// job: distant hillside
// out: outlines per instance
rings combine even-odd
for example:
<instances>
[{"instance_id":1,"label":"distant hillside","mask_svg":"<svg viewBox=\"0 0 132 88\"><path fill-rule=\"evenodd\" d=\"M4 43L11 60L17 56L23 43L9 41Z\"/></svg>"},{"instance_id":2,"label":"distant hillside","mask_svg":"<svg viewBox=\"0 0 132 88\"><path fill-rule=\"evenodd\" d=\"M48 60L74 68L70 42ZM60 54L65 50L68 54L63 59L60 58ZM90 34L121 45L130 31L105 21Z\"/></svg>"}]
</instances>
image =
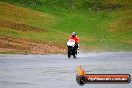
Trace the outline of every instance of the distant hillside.
<instances>
[{"instance_id":1,"label":"distant hillside","mask_svg":"<svg viewBox=\"0 0 132 88\"><path fill-rule=\"evenodd\" d=\"M132 5L132 1L130 0L0 0L2 1L10 3L20 5L18 6L23 6L30 7L34 9L42 11L57 12L65 10L113 10L118 9L124 7L131 7Z\"/></svg>"},{"instance_id":2,"label":"distant hillside","mask_svg":"<svg viewBox=\"0 0 132 88\"><path fill-rule=\"evenodd\" d=\"M0 40L0 53L20 53L29 54L27 53L37 54L56 53L60 53L65 52L65 47L63 47L63 44L60 43L63 43L58 41L61 40L62 40L63 36L59 35L62 33L60 32L56 32L48 29L51 24L54 23L54 17L53 15L39 12L24 8L19 7L12 5L0 2ZM57 38L56 41L54 41L55 37Z\"/></svg>"},{"instance_id":3,"label":"distant hillside","mask_svg":"<svg viewBox=\"0 0 132 88\"><path fill-rule=\"evenodd\" d=\"M0 3L0 36L1 44L1 53L11 53L13 50L15 54L19 52L24 53L34 53L32 52L38 53L39 50L41 54L48 52L46 53L59 53L66 52L66 46L65 44L67 40L67 37L74 31L77 33L81 40L80 46L85 50L88 51L123 51L132 51L132 1L130 0L1 0ZM53 51L50 51L50 49L46 49L46 45L47 46L51 46L56 47ZM37 47L41 45L45 48L41 49L41 47ZM21 45L23 40L25 45ZM13 41L11 40L21 40L19 41ZM40 44L40 45L36 45L36 43ZM34 47L32 46L36 47L38 48L32 48ZM57 47L60 48L61 49L57 49ZM25 43L29 42L29 44ZM31 48L26 48L29 47Z\"/></svg>"}]
</instances>

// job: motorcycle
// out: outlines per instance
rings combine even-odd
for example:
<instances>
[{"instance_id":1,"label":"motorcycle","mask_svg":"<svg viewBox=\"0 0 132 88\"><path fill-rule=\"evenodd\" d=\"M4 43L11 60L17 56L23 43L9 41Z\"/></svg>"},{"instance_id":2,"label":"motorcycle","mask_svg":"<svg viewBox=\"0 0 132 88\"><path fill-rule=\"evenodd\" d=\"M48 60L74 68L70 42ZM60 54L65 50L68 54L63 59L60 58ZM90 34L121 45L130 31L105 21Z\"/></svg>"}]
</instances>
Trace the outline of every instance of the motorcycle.
<instances>
[{"instance_id":1,"label":"motorcycle","mask_svg":"<svg viewBox=\"0 0 132 88\"><path fill-rule=\"evenodd\" d=\"M77 49L76 44L74 39L69 39L67 43L68 51L68 58L72 57L71 56L72 54L75 59L77 56Z\"/></svg>"}]
</instances>

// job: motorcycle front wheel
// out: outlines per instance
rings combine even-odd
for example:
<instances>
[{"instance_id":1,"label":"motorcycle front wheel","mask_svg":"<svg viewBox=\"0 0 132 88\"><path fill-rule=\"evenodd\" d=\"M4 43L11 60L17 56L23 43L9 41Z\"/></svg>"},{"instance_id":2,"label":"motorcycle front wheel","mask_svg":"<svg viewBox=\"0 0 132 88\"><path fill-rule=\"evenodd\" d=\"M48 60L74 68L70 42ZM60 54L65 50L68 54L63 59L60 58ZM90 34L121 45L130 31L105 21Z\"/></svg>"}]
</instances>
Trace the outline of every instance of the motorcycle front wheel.
<instances>
[{"instance_id":1,"label":"motorcycle front wheel","mask_svg":"<svg viewBox=\"0 0 132 88\"><path fill-rule=\"evenodd\" d=\"M68 51L68 58L72 57L71 56L71 53L69 49Z\"/></svg>"}]
</instances>

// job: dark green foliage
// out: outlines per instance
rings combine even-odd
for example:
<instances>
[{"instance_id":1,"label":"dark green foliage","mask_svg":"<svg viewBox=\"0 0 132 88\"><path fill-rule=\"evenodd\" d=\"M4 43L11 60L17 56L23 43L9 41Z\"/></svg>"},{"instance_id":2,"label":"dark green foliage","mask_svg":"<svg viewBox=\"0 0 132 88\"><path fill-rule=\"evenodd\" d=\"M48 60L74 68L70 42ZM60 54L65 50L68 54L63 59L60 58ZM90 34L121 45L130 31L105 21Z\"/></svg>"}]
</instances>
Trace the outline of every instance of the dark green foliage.
<instances>
[{"instance_id":1,"label":"dark green foliage","mask_svg":"<svg viewBox=\"0 0 132 88\"><path fill-rule=\"evenodd\" d=\"M41 7L45 7L49 9L55 11L53 10L57 10L61 9L61 11L63 7L63 9L74 10L113 10L121 7L122 5L118 3L119 4L108 2L106 1L108 0L1 0L1 1L13 3L16 3L20 5L25 5L29 7L30 6L34 7L37 6Z\"/></svg>"}]
</instances>

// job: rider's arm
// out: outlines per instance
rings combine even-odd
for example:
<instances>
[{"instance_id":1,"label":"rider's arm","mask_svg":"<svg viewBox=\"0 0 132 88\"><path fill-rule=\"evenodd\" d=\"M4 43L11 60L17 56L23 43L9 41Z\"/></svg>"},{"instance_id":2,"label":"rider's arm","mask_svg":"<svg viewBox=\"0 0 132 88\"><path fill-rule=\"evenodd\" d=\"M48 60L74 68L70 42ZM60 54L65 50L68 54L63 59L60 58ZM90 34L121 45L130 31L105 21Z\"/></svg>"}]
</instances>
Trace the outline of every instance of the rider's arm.
<instances>
[{"instance_id":1,"label":"rider's arm","mask_svg":"<svg viewBox=\"0 0 132 88\"><path fill-rule=\"evenodd\" d=\"M80 41L79 37L76 38L76 43L79 43Z\"/></svg>"}]
</instances>

